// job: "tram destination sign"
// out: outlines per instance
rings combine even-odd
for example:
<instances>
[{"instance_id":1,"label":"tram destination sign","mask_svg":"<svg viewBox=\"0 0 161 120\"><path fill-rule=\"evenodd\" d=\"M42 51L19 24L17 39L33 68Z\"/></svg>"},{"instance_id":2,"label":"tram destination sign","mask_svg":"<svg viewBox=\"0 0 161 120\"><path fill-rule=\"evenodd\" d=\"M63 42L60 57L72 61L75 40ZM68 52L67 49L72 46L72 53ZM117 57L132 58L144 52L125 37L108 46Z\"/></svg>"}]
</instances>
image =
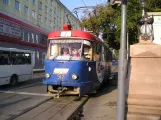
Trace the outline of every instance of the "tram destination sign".
<instances>
[{"instance_id":1,"label":"tram destination sign","mask_svg":"<svg viewBox=\"0 0 161 120\"><path fill-rule=\"evenodd\" d=\"M69 39L71 40L68 39L66 40L50 40L50 43L82 43L84 41L82 40L76 40L72 39L74 40Z\"/></svg>"}]
</instances>

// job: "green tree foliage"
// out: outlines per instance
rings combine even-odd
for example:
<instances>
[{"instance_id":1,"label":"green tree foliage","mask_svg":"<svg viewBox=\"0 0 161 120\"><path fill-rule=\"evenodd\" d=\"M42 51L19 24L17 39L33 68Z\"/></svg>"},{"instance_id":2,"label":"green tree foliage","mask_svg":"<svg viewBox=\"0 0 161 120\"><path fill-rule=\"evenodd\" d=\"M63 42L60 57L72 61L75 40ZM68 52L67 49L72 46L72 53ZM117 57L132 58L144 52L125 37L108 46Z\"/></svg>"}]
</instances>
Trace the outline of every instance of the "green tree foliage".
<instances>
[{"instance_id":1,"label":"green tree foliage","mask_svg":"<svg viewBox=\"0 0 161 120\"><path fill-rule=\"evenodd\" d=\"M90 13L88 18L82 18L82 27L84 27L88 30L90 31L92 30L97 36L100 31L104 33L103 37L105 42L111 47L117 49L119 49L120 45L120 40L121 22L121 6L115 5L116 6L112 6L107 3L96 7L95 11L91 14ZM129 34L129 43L132 44L137 42L137 38L139 29L138 23L141 17L142 10L140 6L140 1L138 0L130 0L128 1L127 10L127 30ZM147 0L147 11L153 12L154 11L161 11L161 0Z\"/></svg>"},{"instance_id":2,"label":"green tree foliage","mask_svg":"<svg viewBox=\"0 0 161 120\"><path fill-rule=\"evenodd\" d=\"M161 12L161 0L147 0L147 9L148 11L157 12Z\"/></svg>"}]
</instances>

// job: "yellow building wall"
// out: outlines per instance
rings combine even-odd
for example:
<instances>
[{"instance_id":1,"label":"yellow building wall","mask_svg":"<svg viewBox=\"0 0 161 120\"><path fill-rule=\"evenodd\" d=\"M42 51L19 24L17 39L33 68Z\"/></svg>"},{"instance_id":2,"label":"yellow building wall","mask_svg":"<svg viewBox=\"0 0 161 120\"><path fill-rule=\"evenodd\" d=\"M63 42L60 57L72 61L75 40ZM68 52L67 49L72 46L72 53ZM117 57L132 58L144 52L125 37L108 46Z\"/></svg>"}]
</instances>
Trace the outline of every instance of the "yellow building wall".
<instances>
[{"instance_id":1,"label":"yellow building wall","mask_svg":"<svg viewBox=\"0 0 161 120\"><path fill-rule=\"evenodd\" d=\"M67 24L68 22L68 21L65 14L70 14L68 15L70 20L70 21L73 26L74 29L80 29L78 22L75 22L79 20L65 7L64 6L59 0L36 0L35 6L32 2L32 0L9 0L9 5L7 5L3 4L3 0L0 0L0 10L4 11L6 14L6 12L11 14L17 18L20 18L38 27L43 28L49 31L55 30L62 29L62 24ZM20 4L20 10L16 10L15 7L15 1L18 1ZM28 15L24 14L24 6L27 6L28 8ZM33 9L36 13L36 19L32 17L32 11ZM42 21L39 21L38 16L39 18L39 14L43 15L42 16ZM42 4L42 9L39 9L39 2L43 3ZM44 23L46 17L48 21L47 24ZM45 6L47 6L47 13L45 13ZM50 8L52 11L52 15L50 15ZM52 21L51 26L50 24L50 20Z\"/></svg>"}]
</instances>

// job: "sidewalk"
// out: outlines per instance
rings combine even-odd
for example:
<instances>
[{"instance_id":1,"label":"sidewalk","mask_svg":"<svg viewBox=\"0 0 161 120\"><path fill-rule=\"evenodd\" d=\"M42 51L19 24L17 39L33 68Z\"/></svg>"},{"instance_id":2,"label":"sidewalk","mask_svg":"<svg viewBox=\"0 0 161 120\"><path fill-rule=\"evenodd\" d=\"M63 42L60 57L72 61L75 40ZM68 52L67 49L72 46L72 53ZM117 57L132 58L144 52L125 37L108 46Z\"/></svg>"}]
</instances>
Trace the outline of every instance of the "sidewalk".
<instances>
[{"instance_id":1,"label":"sidewalk","mask_svg":"<svg viewBox=\"0 0 161 120\"><path fill-rule=\"evenodd\" d=\"M89 99L87 103L85 104L83 112L84 117L82 117L82 120L116 120L116 110L117 94L117 87L115 86L110 86L112 87L107 87L102 90L97 94Z\"/></svg>"},{"instance_id":2,"label":"sidewalk","mask_svg":"<svg viewBox=\"0 0 161 120\"><path fill-rule=\"evenodd\" d=\"M46 71L43 69L33 69L33 73L42 72Z\"/></svg>"},{"instance_id":3,"label":"sidewalk","mask_svg":"<svg viewBox=\"0 0 161 120\"><path fill-rule=\"evenodd\" d=\"M83 119L81 120L116 120L116 112L117 96L117 84L118 80L117 76L118 72L118 65L113 65L112 68L112 75L115 77L111 77L114 79L110 79L110 83L109 81L110 86L106 86L99 91L98 92L98 93L91 97L90 98L84 106L83 115L85 116L81 118Z\"/></svg>"}]
</instances>

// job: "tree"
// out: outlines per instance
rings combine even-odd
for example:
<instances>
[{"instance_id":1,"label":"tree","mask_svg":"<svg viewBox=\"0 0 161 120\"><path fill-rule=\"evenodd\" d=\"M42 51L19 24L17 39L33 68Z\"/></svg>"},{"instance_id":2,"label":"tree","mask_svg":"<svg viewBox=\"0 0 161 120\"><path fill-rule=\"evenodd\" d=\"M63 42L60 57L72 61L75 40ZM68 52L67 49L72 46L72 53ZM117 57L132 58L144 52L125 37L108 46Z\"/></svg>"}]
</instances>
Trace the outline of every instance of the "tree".
<instances>
[{"instance_id":1,"label":"tree","mask_svg":"<svg viewBox=\"0 0 161 120\"><path fill-rule=\"evenodd\" d=\"M92 14L90 14L88 18L82 18L82 26L86 28L88 30L93 30L93 31L97 36L99 32L103 32L103 38L106 43L109 44L110 47L117 49L119 49L120 45L120 40L121 22L121 7L119 6L114 6L114 7L107 3L99 6L96 6L95 12ZM142 10L140 6L140 1L138 0L130 0L128 1L127 10L127 31L129 34L129 43L132 44L137 42L137 38L139 31L138 21L140 20L142 12ZM153 12L154 11L161 11L161 0L147 0L147 11Z\"/></svg>"},{"instance_id":2,"label":"tree","mask_svg":"<svg viewBox=\"0 0 161 120\"><path fill-rule=\"evenodd\" d=\"M153 12L161 12L161 0L147 0L147 10Z\"/></svg>"}]
</instances>

